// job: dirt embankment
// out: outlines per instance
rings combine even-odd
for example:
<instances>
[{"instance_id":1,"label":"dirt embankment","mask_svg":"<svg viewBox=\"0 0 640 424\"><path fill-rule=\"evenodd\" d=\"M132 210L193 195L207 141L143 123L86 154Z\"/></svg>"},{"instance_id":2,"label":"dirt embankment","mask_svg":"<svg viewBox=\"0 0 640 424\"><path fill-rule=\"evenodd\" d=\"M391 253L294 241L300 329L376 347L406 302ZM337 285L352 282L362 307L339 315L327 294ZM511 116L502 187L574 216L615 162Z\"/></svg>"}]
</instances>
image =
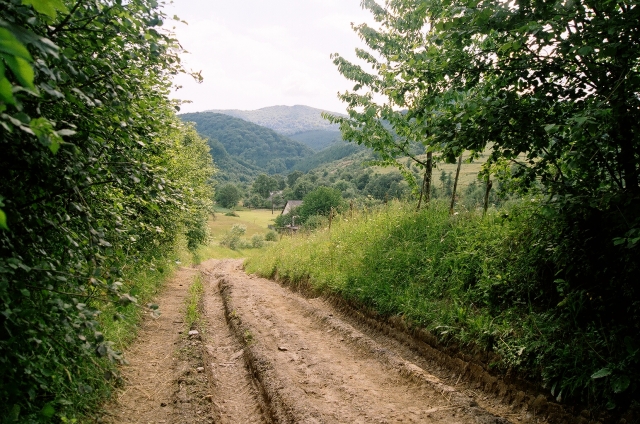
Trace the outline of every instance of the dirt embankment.
<instances>
[{"instance_id":1,"label":"dirt embankment","mask_svg":"<svg viewBox=\"0 0 640 424\"><path fill-rule=\"evenodd\" d=\"M181 270L159 300L162 311L161 319L147 322L140 336L141 341L126 355L132 364L122 370L127 386L106 418L111 423L170 423L398 423L545 423L550 410L541 400L523 401L525 393L492 393L480 389L497 386L494 380L481 384L468 378L468 365L466 371L424 355L416 344L386 334L362 317L332 305L327 299L304 297L274 282L244 274L239 260L210 260L200 266L205 288L202 304L203 316L197 335L188 336L181 318L189 279L195 270ZM591 422L585 417L565 421L574 421Z\"/></svg>"}]
</instances>

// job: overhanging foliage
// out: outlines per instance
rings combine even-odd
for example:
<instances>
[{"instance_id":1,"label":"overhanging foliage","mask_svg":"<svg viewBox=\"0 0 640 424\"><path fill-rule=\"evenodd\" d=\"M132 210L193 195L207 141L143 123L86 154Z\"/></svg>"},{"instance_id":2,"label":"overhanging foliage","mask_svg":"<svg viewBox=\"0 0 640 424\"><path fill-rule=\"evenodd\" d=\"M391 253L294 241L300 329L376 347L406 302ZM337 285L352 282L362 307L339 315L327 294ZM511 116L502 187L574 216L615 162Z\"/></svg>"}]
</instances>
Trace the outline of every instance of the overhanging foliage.
<instances>
[{"instance_id":1,"label":"overhanging foliage","mask_svg":"<svg viewBox=\"0 0 640 424\"><path fill-rule=\"evenodd\" d=\"M2 212L0 242L0 416L27 422L37 412L46 419L65 406L68 395L92 391L91 383L83 380L78 371L98 357L121 360L98 328L99 306L111 300L123 305L136 302L135 295L127 291L131 284L122 278L124 269L170 253L179 234L184 232L192 249L206 238L205 223L212 195L209 183L213 169L206 142L174 116L177 105L167 99L172 75L183 71L178 55L182 51L174 37L160 28L165 17L155 0L112 1L108 0L4 0L0 2L0 196Z\"/></svg>"}]
</instances>

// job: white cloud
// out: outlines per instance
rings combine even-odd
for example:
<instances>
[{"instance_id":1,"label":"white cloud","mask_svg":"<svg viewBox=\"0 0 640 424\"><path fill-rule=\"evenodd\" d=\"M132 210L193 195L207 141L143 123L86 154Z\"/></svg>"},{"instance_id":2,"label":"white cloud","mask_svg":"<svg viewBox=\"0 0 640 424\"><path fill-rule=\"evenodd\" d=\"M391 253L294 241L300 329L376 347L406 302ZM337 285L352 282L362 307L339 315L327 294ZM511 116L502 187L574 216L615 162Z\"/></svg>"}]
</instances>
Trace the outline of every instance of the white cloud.
<instances>
[{"instance_id":1,"label":"white cloud","mask_svg":"<svg viewBox=\"0 0 640 424\"><path fill-rule=\"evenodd\" d=\"M240 0L232 2L204 0L176 0L166 9L169 16L176 14L190 25L176 24L176 31L181 44L191 53L183 57L186 67L201 71L205 81L198 85L185 76L176 77L176 83L184 87L175 94L178 98L192 100L192 104L183 106L183 111L194 111L224 108L252 109L279 104L304 104L329 110L344 111L344 106L336 97L337 92L350 88L352 84L339 74L329 57L331 53L337 52L352 59L355 47L363 45L349 26L351 22L359 23L371 20L370 15L359 7L360 0Z\"/></svg>"}]
</instances>

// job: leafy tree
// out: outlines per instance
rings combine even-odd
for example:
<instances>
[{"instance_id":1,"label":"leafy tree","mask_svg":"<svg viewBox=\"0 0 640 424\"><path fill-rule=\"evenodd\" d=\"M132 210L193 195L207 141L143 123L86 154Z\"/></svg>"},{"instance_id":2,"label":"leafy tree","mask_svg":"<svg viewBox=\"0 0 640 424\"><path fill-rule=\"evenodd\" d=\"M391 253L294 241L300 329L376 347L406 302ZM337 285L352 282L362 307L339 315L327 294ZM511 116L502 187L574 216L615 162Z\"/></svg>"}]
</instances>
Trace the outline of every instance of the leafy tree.
<instances>
[{"instance_id":1,"label":"leafy tree","mask_svg":"<svg viewBox=\"0 0 640 424\"><path fill-rule=\"evenodd\" d=\"M287 183L285 179L282 175L278 174L274 175L273 174L273 178L277 181L277 189L279 190L283 190L287 187Z\"/></svg>"},{"instance_id":2,"label":"leafy tree","mask_svg":"<svg viewBox=\"0 0 640 424\"><path fill-rule=\"evenodd\" d=\"M640 97L640 34L637 30L640 10L634 2L619 0L548 2L525 0L515 2L423 1L387 0L383 5L367 0L362 4L371 11L377 23L376 28L365 24L353 27L371 50L357 50L357 56L372 66L372 73L336 54L334 61L342 75L355 82L353 90L339 95L348 106L348 117L329 117L340 126L344 138L373 148L383 161L397 165L396 158L404 154L428 170L428 164L409 150L413 141L450 163L467 150L473 159L485 150L491 153L483 173L497 175L502 186L543 193L545 201L538 218L536 244L547 248L531 261L552 275L538 290L548 287L550 300L558 290L567 299L551 312L571 321L580 318L584 333L598 331L607 334L606 348L571 362L559 353L548 353L554 366L544 372L546 383L564 390L563 394L605 395L611 408L615 399L630 399L629 375L639 375L623 340L637 339L637 328L628 323L640 318L640 263ZM604 356L610 354L608 372L597 373ZM586 369L581 375L569 374L577 361Z\"/></svg>"},{"instance_id":3,"label":"leafy tree","mask_svg":"<svg viewBox=\"0 0 640 424\"><path fill-rule=\"evenodd\" d=\"M265 174L260 174L254 181L252 187L252 191L258 194L263 198L267 199L270 195L270 193L278 188L278 182L276 179Z\"/></svg>"},{"instance_id":4,"label":"leafy tree","mask_svg":"<svg viewBox=\"0 0 640 424\"><path fill-rule=\"evenodd\" d=\"M287 183L289 187L293 187L298 179L302 176L304 175L302 171L297 170L292 172L287 176Z\"/></svg>"},{"instance_id":5,"label":"leafy tree","mask_svg":"<svg viewBox=\"0 0 640 424\"><path fill-rule=\"evenodd\" d=\"M228 183L217 189L215 198L218 203L222 206L226 208L233 208L237 205L240 200L242 196L240 191L235 184Z\"/></svg>"},{"instance_id":6,"label":"leafy tree","mask_svg":"<svg viewBox=\"0 0 640 424\"><path fill-rule=\"evenodd\" d=\"M345 138L369 145L381 153L383 159L392 161L397 151L405 151L410 140L420 141L429 149L442 149L443 156L451 162L464 150L479 152L487 148L492 150L490 164L504 158L518 164L523 184L540 178L546 190L567 200L582 196L592 199L616 199L623 194L637 194L640 190L639 170L640 140L640 70L637 59L640 55L640 36L636 30L640 10L623 1L570 2L562 5L523 1L514 6L500 3L480 3L388 0L385 8L373 1L364 2L382 28L378 30L365 24L354 28L377 56L363 50L357 50L358 56L371 64L376 72L368 73L338 55L334 61L346 77L357 82L354 91L340 95L349 107L349 118L332 117L332 121L340 123ZM400 137L395 140L382 122L387 121ZM387 102L375 103L373 93L381 93Z\"/></svg>"},{"instance_id":7,"label":"leafy tree","mask_svg":"<svg viewBox=\"0 0 640 424\"><path fill-rule=\"evenodd\" d=\"M306 221L311 215L319 215L328 216L332 209L339 211L345 206L340 191L333 188L321 186L308 193L303 199L303 204L298 208L297 212L300 217L302 223Z\"/></svg>"},{"instance_id":8,"label":"leafy tree","mask_svg":"<svg viewBox=\"0 0 640 424\"><path fill-rule=\"evenodd\" d=\"M402 199L408 194L408 187L402 177L399 173L389 173L387 174L377 174L371 177L364 190L364 193L370 195L376 199L381 200Z\"/></svg>"},{"instance_id":9,"label":"leafy tree","mask_svg":"<svg viewBox=\"0 0 640 424\"><path fill-rule=\"evenodd\" d=\"M182 124L174 115L178 104L168 100L172 76L183 71L178 56L182 49L172 35L160 28L165 17L154 0L109 1L87 0L68 2L57 0L18 1L0 1L0 140L3 146L0 161L0 308L0 415L14 422L28 422L51 417L62 408L85 408L87 403L69 401L70 397L90 392L99 384L96 377L111 369L108 360L121 360L101 331L97 319L104 302L113 301L122 307L135 301L135 281L128 281L132 269L149 268L156 261L171 254L179 234L186 233L191 249L206 238L205 223L213 194L209 181L214 171L206 143L191 128Z\"/></svg>"},{"instance_id":10,"label":"leafy tree","mask_svg":"<svg viewBox=\"0 0 640 424\"><path fill-rule=\"evenodd\" d=\"M355 178L355 182L356 186L359 190L364 190L366 186L369 182L371 175L368 171L367 173L360 174L359 176Z\"/></svg>"},{"instance_id":11,"label":"leafy tree","mask_svg":"<svg viewBox=\"0 0 640 424\"><path fill-rule=\"evenodd\" d=\"M311 182L305 179L299 179L293 188L293 193L294 199L292 200L302 199L310 192L315 188L315 185ZM293 199L288 199L291 200Z\"/></svg>"}]
</instances>

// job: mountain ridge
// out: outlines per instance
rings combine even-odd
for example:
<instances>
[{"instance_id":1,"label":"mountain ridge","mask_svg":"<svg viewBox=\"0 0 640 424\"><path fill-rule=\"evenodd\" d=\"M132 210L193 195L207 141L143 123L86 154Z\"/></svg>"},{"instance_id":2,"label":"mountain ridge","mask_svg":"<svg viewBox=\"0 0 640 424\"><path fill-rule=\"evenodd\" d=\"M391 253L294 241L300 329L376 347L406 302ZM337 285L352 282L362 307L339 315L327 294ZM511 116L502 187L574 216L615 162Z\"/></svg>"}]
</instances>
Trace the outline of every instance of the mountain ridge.
<instances>
[{"instance_id":1,"label":"mountain ridge","mask_svg":"<svg viewBox=\"0 0 640 424\"><path fill-rule=\"evenodd\" d=\"M262 172L270 174L285 173L289 171L301 160L314 154L313 150L304 144L291 139L268 128L232 116L210 112L181 113L180 118L186 122L193 122L199 134L204 137L208 138L215 162L221 173L221 179L226 180L242 179L242 176L251 178Z\"/></svg>"},{"instance_id":2,"label":"mountain ridge","mask_svg":"<svg viewBox=\"0 0 640 424\"><path fill-rule=\"evenodd\" d=\"M281 134L289 136L310 131L329 131L334 133L339 131L338 126L330 123L322 118L321 113L326 112L337 115L345 115L339 113L311 107L304 105L284 106L286 105L275 105L253 110L227 109L215 109L203 111L222 114L246 120L255 124L269 128Z\"/></svg>"}]
</instances>

